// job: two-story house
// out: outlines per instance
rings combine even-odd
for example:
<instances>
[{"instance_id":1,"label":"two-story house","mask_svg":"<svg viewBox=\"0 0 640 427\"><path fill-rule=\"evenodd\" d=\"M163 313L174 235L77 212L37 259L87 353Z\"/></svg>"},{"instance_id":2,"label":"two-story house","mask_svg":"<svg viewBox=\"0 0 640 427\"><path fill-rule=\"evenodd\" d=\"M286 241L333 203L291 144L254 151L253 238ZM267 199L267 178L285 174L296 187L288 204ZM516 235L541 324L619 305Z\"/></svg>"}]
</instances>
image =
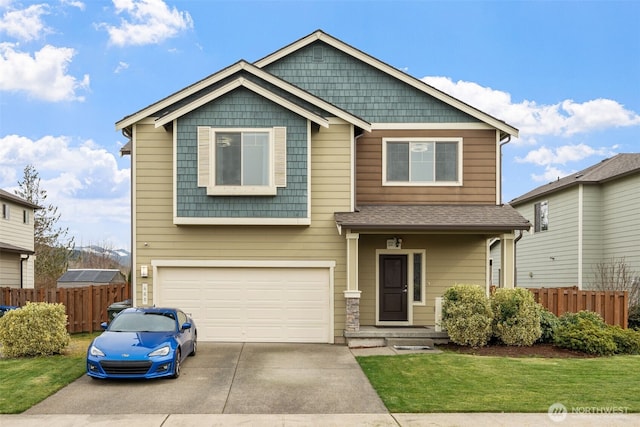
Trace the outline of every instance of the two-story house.
<instances>
[{"instance_id":1,"label":"two-story house","mask_svg":"<svg viewBox=\"0 0 640 427\"><path fill-rule=\"evenodd\" d=\"M424 326L435 324L435 299L454 283L474 283L489 288L489 241L498 237L504 240L503 265L513 266L513 239L516 231L530 228L529 222L510 206L501 205L501 146L518 133L517 129L319 30L257 61L239 61L118 121L116 125L130 140L123 152L132 156L133 295L135 305L176 305L193 314L201 340L341 343L345 331L356 331L361 326ZM513 269L505 268L503 282L513 283Z\"/></svg>"},{"instance_id":2,"label":"two-story house","mask_svg":"<svg viewBox=\"0 0 640 427\"><path fill-rule=\"evenodd\" d=\"M40 207L6 191L0 189L0 204L1 208L0 217L0 287L25 288L34 288L34 246L34 211Z\"/></svg>"},{"instance_id":3,"label":"two-story house","mask_svg":"<svg viewBox=\"0 0 640 427\"><path fill-rule=\"evenodd\" d=\"M640 217L638 213L640 206L640 153L624 153L604 160L585 169L536 188L512 200L510 204L533 223L532 231L523 235L516 244L517 264L517 287L553 287L576 286L582 289L597 288L595 276L599 265L614 265L623 261L633 276L640 277Z\"/></svg>"}]
</instances>

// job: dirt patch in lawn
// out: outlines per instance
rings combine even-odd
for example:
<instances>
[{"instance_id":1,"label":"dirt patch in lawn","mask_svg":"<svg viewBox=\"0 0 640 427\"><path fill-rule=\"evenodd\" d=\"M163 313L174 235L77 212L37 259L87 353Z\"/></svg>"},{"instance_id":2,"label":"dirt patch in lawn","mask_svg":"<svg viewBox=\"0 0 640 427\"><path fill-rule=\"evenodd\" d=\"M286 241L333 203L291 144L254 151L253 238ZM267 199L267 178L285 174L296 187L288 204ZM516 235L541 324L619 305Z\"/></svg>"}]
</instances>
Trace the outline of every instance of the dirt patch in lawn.
<instances>
[{"instance_id":1,"label":"dirt patch in lawn","mask_svg":"<svg viewBox=\"0 0 640 427\"><path fill-rule=\"evenodd\" d=\"M565 349L548 344L538 344L531 346L510 346L493 344L478 348L474 348L467 346L462 346L452 343L444 345L438 345L437 348L443 350L450 351L462 354L469 354L481 356L525 357L560 358L591 358L596 356L576 351Z\"/></svg>"}]
</instances>

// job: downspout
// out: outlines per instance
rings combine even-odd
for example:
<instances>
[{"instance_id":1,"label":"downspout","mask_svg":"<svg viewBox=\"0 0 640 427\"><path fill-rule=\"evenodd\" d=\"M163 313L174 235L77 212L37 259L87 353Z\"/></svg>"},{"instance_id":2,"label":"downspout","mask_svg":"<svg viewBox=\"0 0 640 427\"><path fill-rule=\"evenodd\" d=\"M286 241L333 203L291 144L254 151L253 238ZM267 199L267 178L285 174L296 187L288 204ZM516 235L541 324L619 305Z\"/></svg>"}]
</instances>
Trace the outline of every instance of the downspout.
<instances>
[{"instance_id":1,"label":"downspout","mask_svg":"<svg viewBox=\"0 0 640 427\"><path fill-rule=\"evenodd\" d=\"M523 231L519 229L519 234L514 240L514 288L517 287L517 244L519 240L523 237Z\"/></svg>"},{"instance_id":2,"label":"downspout","mask_svg":"<svg viewBox=\"0 0 640 427\"><path fill-rule=\"evenodd\" d=\"M358 139L365 135L365 131L361 129L361 133L354 136L354 143L352 156L353 162L353 207L354 211L358 210L357 209L357 198L356 200L357 194L357 155L356 157Z\"/></svg>"},{"instance_id":3,"label":"downspout","mask_svg":"<svg viewBox=\"0 0 640 427\"><path fill-rule=\"evenodd\" d=\"M26 254L26 258L22 258L22 256L21 255L20 270L20 289L23 289L24 287L24 262L28 260L30 256L29 254Z\"/></svg>"},{"instance_id":4,"label":"downspout","mask_svg":"<svg viewBox=\"0 0 640 427\"><path fill-rule=\"evenodd\" d=\"M502 195L502 174L503 170L502 165L502 156L503 158L502 151L502 147L511 141L511 135L508 135L506 141L505 139L503 143L502 141L504 140L501 140L499 144L500 164L500 203L498 204L502 205L503 204Z\"/></svg>"},{"instance_id":5,"label":"downspout","mask_svg":"<svg viewBox=\"0 0 640 427\"><path fill-rule=\"evenodd\" d=\"M500 169L500 196L499 205L501 206L503 205L502 194L502 174L503 170L502 166L503 162L502 160L503 156L502 151L502 147L511 141L511 135L507 135L506 140L500 140L499 145ZM514 281L513 283L514 289L517 285L517 255L516 246L517 242L521 239L523 234L521 230L520 233L514 240L514 251L513 255L514 273ZM504 266L501 267L504 268Z\"/></svg>"}]
</instances>

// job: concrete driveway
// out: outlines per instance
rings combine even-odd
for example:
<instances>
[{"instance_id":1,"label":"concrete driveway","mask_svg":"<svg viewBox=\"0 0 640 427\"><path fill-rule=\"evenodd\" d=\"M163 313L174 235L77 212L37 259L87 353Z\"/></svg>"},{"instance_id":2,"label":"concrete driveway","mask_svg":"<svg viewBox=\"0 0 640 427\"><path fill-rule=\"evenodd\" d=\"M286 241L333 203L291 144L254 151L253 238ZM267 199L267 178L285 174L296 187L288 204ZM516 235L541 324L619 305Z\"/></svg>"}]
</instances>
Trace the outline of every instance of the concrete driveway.
<instances>
[{"instance_id":1,"label":"concrete driveway","mask_svg":"<svg viewBox=\"0 0 640 427\"><path fill-rule=\"evenodd\" d=\"M320 344L214 343L199 343L198 354L183 363L181 376L176 380L169 379L140 381L93 380L85 375L50 397L26 411L24 415L52 414L290 414L388 413L385 407L346 346Z\"/></svg>"}]
</instances>

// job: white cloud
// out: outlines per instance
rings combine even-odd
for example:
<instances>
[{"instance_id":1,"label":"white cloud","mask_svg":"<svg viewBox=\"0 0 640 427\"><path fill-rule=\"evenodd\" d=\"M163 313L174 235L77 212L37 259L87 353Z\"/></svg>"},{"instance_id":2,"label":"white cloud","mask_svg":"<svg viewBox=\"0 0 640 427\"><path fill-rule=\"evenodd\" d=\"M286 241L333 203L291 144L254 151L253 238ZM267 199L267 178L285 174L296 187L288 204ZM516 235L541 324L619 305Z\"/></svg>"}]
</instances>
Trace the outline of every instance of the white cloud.
<instances>
[{"instance_id":1,"label":"white cloud","mask_svg":"<svg viewBox=\"0 0 640 427\"><path fill-rule=\"evenodd\" d=\"M71 138L64 136L45 136L37 140L32 140L23 136L15 135L8 135L0 139L0 167L10 169L17 170L18 176L22 176L22 168L28 164L33 164L41 175L54 184L50 191L57 194L75 195L79 197L90 195L98 190L102 194L107 195L128 187L129 177L129 169L119 169L115 155L90 140L85 141L79 144L73 144Z\"/></svg>"},{"instance_id":2,"label":"white cloud","mask_svg":"<svg viewBox=\"0 0 640 427\"><path fill-rule=\"evenodd\" d=\"M45 33L50 32L42 20L42 16L49 13L49 6L45 4L30 5L27 9L15 10L8 10L0 19L0 32L4 32L8 35L21 41L30 41L38 39Z\"/></svg>"},{"instance_id":3,"label":"white cloud","mask_svg":"<svg viewBox=\"0 0 640 427\"><path fill-rule=\"evenodd\" d=\"M26 92L29 96L47 101L83 101L84 97L77 94L76 91L88 89L90 80L87 74L80 80L68 74L68 66L76 52L73 48L55 47L48 44L32 55L28 53L16 50L16 45L9 43L0 43L0 91L17 91Z\"/></svg>"},{"instance_id":4,"label":"white cloud","mask_svg":"<svg viewBox=\"0 0 640 427\"><path fill-rule=\"evenodd\" d=\"M85 10L85 6L86 7L84 3L80 1L68 0L62 0L61 2L64 4L74 7L75 7L81 10Z\"/></svg>"},{"instance_id":5,"label":"white cloud","mask_svg":"<svg viewBox=\"0 0 640 427\"><path fill-rule=\"evenodd\" d=\"M109 152L90 140L75 144L71 138L64 136L45 136L36 140L17 135L8 135L0 138L0 187L11 193L17 187L17 183L23 179L23 170L26 165L33 164L41 180L41 188L47 191L47 202L57 206L61 215L60 226L69 227L72 235L76 236L77 241L109 242L118 247L129 247L128 239L130 216L130 168L119 168L115 154Z\"/></svg>"},{"instance_id":6,"label":"white cloud","mask_svg":"<svg viewBox=\"0 0 640 427\"><path fill-rule=\"evenodd\" d=\"M604 148L596 149L585 144L577 144L573 145L565 145L556 147L552 149L544 146L536 150L531 151L523 158L515 157L516 161L520 163L530 163L542 166L554 164L559 164L564 165L570 162L577 162L594 155L599 155L599 156L611 154L609 150Z\"/></svg>"},{"instance_id":7,"label":"white cloud","mask_svg":"<svg viewBox=\"0 0 640 427\"><path fill-rule=\"evenodd\" d=\"M114 73L118 74L119 73L129 68L129 64L125 62L121 61L120 61L114 71Z\"/></svg>"},{"instance_id":8,"label":"white cloud","mask_svg":"<svg viewBox=\"0 0 640 427\"><path fill-rule=\"evenodd\" d=\"M540 174L532 174L531 177L534 182L542 182L546 183L555 181L563 177L568 175L573 172L566 171L552 166L545 167L544 173Z\"/></svg>"},{"instance_id":9,"label":"white cloud","mask_svg":"<svg viewBox=\"0 0 640 427\"><path fill-rule=\"evenodd\" d=\"M505 121L520 130L520 139L530 143L535 143L535 137L541 135L566 136L611 128L629 126L640 126L640 115L627 109L616 101L607 99L595 99L581 103L577 103L572 100L566 100L550 105L540 105L533 101L524 100L518 103L513 102L509 93L482 86L476 83L463 81L453 82L449 77L433 77L429 76L421 79L427 83L495 117Z\"/></svg>"},{"instance_id":10,"label":"white cloud","mask_svg":"<svg viewBox=\"0 0 640 427\"><path fill-rule=\"evenodd\" d=\"M99 27L106 29L109 34L111 44L119 46L157 44L178 34L179 32L193 28L193 21L189 13L178 11L175 7L171 9L161 0L113 0L117 14L127 16L121 20L119 27L103 23Z\"/></svg>"}]
</instances>

